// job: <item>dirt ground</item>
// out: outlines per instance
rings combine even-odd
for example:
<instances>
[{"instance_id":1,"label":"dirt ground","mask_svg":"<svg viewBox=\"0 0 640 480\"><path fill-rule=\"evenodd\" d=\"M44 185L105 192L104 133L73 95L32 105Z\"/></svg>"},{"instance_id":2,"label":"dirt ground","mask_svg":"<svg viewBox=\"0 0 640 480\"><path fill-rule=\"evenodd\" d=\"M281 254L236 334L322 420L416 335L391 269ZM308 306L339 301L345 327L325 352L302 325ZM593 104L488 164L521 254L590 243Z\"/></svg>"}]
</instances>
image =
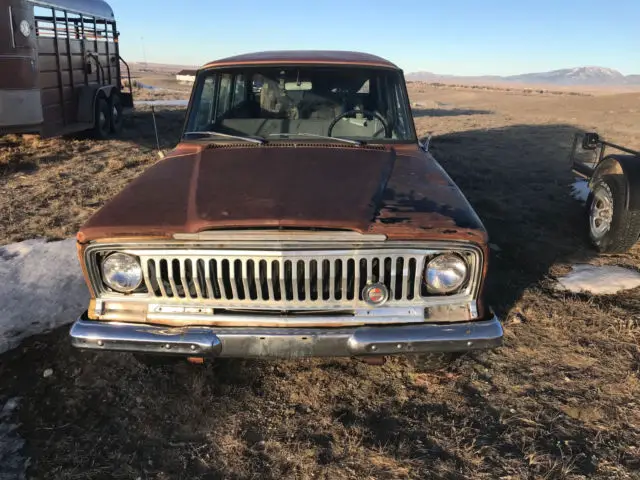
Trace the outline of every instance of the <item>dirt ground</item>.
<instances>
[{"instance_id":1,"label":"dirt ground","mask_svg":"<svg viewBox=\"0 0 640 480\"><path fill-rule=\"evenodd\" d=\"M640 148L640 93L584 96L448 88L411 84L411 98L419 134L433 133L432 150L472 203L489 230L493 247L488 298L505 325L505 346L497 350L460 358L449 369L430 372L415 358L395 358L380 367L348 359L287 361L221 360L203 366L179 365L162 369L142 367L127 354L78 352L68 345L68 327L27 341L19 348L0 357L0 399L21 397L19 416L31 478L110 479L454 478L518 479L531 478L640 478L640 293L637 289L617 295L595 296L560 293L553 288L554 279L576 261L638 267L640 249L625 255L597 256L586 241L584 207L569 195L570 174L568 155L573 132L593 129L623 145ZM0 155L0 245L37 236L61 238L74 234L81 222L125 184L158 159L149 112L141 109L130 120L132 127L124 138L105 142L8 137ZM164 109L157 114L163 149L176 143L185 111ZM43 370L52 368L53 374L44 379Z\"/></svg>"}]
</instances>

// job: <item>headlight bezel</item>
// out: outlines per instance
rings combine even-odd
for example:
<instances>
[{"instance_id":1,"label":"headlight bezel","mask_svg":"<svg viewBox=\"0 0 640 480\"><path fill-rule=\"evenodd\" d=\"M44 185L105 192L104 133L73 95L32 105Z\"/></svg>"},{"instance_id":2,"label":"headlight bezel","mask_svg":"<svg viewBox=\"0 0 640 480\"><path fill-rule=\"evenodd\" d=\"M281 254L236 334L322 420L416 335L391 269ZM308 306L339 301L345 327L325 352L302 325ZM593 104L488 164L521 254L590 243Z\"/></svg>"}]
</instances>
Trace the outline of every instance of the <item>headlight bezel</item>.
<instances>
[{"instance_id":1,"label":"headlight bezel","mask_svg":"<svg viewBox=\"0 0 640 480\"><path fill-rule=\"evenodd\" d=\"M452 295L463 291L469 282L471 274L471 267L466 259L460 254L454 251L448 251L437 254L426 263L423 275L424 283L428 293L432 295ZM457 262L465 268L463 274L459 275L460 280L452 286L443 288L434 286L430 274L430 268L434 268L432 264L439 261L441 262L445 260L452 260Z\"/></svg>"},{"instance_id":2,"label":"headlight bezel","mask_svg":"<svg viewBox=\"0 0 640 480\"><path fill-rule=\"evenodd\" d=\"M144 281L141 263L139 257L128 253L115 251L110 253L102 258L99 266L103 284L108 288L117 293L122 294L130 294L135 292L140 288ZM112 281L109 280L109 275L105 270L105 266L108 261L115 259L116 258L126 258L133 261L138 270L138 282L133 286L123 287L119 285L115 285Z\"/></svg>"}]
</instances>

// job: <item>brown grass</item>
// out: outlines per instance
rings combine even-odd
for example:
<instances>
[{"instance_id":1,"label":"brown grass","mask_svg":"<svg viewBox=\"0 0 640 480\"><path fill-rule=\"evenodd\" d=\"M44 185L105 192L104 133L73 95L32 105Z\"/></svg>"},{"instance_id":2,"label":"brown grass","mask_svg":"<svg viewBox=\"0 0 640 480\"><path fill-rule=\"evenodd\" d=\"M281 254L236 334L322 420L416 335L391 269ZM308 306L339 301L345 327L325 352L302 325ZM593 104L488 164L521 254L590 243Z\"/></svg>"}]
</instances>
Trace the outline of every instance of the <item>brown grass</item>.
<instances>
[{"instance_id":1,"label":"brown grass","mask_svg":"<svg viewBox=\"0 0 640 480\"><path fill-rule=\"evenodd\" d=\"M348 359L285 361L219 360L200 368L183 364L163 370L141 367L127 354L77 352L69 346L66 328L27 342L20 349L0 357L0 394L23 397L20 433L26 440L33 478L244 478L376 478L542 478L638 478L640 474L640 333L640 298L636 290L617 295L596 297L556 292L552 280L575 261L637 266L640 252L598 258L585 240L583 207L569 196L570 173L567 157L573 131L595 128L619 143L640 147L640 94L591 97L531 95L435 88L412 94L418 131L434 133L433 151L479 212L499 250L491 260L488 298L504 322L507 337L503 349L462 358L445 371L425 371L419 359L395 358L379 368ZM149 130L139 130L139 137L114 142L15 140L13 148L29 163L43 155L59 156L27 170L6 166L0 185L3 213L13 207L12 220L1 219L2 242L42 235L68 236L79 222L155 159ZM174 138L179 123L176 112L162 119L164 138ZM53 368L52 377L42 379L44 368Z\"/></svg>"},{"instance_id":2,"label":"brown grass","mask_svg":"<svg viewBox=\"0 0 640 480\"><path fill-rule=\"evenodd\" d=\"M143 88L137 88L134 92L134 96L137 101L169 100L189 100L190 90L180 90L171 88L155 90Z\"/></svg>"},{"instance_id":3,"label":"brown grass","mask_svg":"<svg viewBox=\"0 0 640 480\"><path fill-rule=\"evenodd\" d=\"M57 239L74 235L80 225L108 199L122 189L125 185L158 159L152 121L149 108L138 107L133 115L127 118L124 134L118 140L98 141L90 139L67 138L41 139L37 136L7 136L0 140L0 199L0 244L41 236ZM162 149L173 147L177 141L184 117L184 109L170 109L156 107L156 116Z\"/></svg>"},{"instance_id":4,"label":"brown grass","mask_svg":"<svg viewBox=\"0 0 640 480\"><path fill-rule=\"evenodd\" d=\"M418 81L408 81L408 87L414 94L421 93L435 89L454 90L473 90L503 92L513 92L519 95L540 95L589 96L593 95L589 91L585 91L568 87L560 90L543 86L526 86L514 84L509 85L487 84L476 84L432 82Z\"/></svg>"}]
</instances>

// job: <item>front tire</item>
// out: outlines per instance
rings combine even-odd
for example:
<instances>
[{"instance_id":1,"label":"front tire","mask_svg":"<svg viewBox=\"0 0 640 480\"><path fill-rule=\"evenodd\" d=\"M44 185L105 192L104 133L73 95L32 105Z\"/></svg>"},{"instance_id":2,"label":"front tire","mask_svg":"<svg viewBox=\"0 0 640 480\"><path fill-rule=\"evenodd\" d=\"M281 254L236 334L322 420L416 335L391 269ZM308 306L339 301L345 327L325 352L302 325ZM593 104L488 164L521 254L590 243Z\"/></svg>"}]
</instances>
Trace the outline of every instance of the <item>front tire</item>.
<instances>
[{"instance_id":1,"label":"front tire","mask_svg":"<svg viewBox=\"0 0 640 480\"><path fill-rule=\"evenodd\" d=\"M627 251L637 242L640 235L640 211L630 210L626 202L626 185L624 175L606 175L596 180L587 200L587 213L589 229L589 236L592 243L601 253L623 253Z\"/></svg>"}]
</instances>

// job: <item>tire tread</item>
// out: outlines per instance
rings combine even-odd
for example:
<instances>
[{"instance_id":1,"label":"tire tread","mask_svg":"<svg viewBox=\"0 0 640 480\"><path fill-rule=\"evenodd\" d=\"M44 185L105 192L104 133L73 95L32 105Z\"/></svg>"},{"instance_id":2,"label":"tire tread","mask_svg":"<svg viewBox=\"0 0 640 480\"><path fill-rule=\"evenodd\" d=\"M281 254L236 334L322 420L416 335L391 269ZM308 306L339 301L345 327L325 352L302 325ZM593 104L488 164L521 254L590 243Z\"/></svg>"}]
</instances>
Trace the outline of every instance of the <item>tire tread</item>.
<instances>
[{"instance_id":1,"label":"tire tread","mask_svg":"<svg viewBox=\"0 0 640 480\"><path fill-rule=\"evenodd\" d=\"M623 177L616 175L606 175L596 181L594 189L601 183L605 183L611 192L614 204L613 220L610 230L598 242L590 235L592 242L601 253L617 254L626 252L634 246L640 236L640 211L636 210L629 210L626 206L626 186L623 182ZM590 194L587 204L587 215L590 215L591 203L593 200L593 194Z\"/></svg>"}]
</instances>

